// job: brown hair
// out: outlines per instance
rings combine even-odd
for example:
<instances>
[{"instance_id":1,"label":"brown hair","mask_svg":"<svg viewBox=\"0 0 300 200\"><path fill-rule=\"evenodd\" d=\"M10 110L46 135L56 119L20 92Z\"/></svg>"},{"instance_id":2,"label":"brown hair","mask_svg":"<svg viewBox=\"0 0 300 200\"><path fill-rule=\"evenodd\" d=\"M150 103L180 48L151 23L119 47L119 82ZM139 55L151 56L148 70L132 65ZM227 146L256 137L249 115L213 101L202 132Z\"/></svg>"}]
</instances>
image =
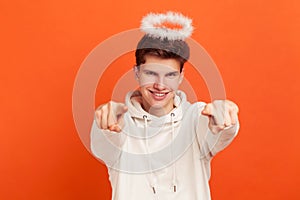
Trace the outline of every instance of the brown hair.
<instances>
[{"instance_id":1,"label":"brown hair","mask_svg":"<svg viewBox=\"0 0 300 200\"><path fill-rule=\"evenodd\" d=\"M158 57L167 59L170 58L178 60L180 63L180 72L181 72L185 62L189 59L190 54L190 50L189 47L185 41L179 40L169 40L165 38L164 39L156 38L146 35L139 41L135 54L136 60L136 66L140 66L140 65L145 63L145 56L148 55L156 56Z\"/></svg>"}]
</instances>

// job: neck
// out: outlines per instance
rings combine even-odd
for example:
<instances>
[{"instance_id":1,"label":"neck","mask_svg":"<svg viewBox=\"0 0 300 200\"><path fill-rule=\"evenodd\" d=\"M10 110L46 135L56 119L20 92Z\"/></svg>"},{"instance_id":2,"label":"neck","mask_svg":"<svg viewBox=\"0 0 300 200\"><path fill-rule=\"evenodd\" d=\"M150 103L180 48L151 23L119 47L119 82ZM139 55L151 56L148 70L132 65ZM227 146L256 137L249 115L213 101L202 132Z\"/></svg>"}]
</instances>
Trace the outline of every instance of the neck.
<instances>
[{"instance_id":1,"label":"neck","mask_svg":"<svg viewBox=\"0 0 300 200\"><path fill-rule=\"evenodd\" d=\"M164 107L160 107L152 106L152 107L144 100L143 99L142 105L143 109L148 112L148 113L157 117L160 117L165 115L171 112L175 106L174 105L174 101L170 102L170 104Z\"/></svg>"}]
</instances>

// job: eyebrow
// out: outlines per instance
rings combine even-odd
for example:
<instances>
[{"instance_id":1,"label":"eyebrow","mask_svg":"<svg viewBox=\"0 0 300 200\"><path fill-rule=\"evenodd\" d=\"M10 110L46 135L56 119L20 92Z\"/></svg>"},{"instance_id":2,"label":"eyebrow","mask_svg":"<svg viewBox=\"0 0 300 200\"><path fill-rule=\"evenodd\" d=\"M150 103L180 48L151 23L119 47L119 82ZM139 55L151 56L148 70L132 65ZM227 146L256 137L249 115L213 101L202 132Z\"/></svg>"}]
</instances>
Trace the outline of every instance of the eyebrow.
<instances>
[{"instance_id":1,"label":"eyebrow","mask_svg":"<svg viewBox=\"0 0 300 200\"><path fill-rule=\"evenodd\" d=\"M151 72L157 74L157 72L151 70L145 69L141 70L144 72Z\"/></svg>"},{"instance_id":2,"label":"eyebrow","mask_svg":"<svg viewBox=\"0 0 300 200\"><path fill-rule=\"evenodd\" d=\"M175 71L170 71L172 72L168 72L164 75L170 75L175 74L176 75L180 73L181 72ZM144 69L141 71L146 72L151 72L157 74L159 74L155 71L153 71L148 69Z\"/></svg>"},{"instance_id":3,"label":"eyebrow","mask_svg":"<svg viewBox=\"0 0 300 200\"><path fill-rule=\"evenodd\" d=\"M180 73L178 71L172 71L174 72L169 72L165 75L178 75Z\"/></svg>"}]
</instances>

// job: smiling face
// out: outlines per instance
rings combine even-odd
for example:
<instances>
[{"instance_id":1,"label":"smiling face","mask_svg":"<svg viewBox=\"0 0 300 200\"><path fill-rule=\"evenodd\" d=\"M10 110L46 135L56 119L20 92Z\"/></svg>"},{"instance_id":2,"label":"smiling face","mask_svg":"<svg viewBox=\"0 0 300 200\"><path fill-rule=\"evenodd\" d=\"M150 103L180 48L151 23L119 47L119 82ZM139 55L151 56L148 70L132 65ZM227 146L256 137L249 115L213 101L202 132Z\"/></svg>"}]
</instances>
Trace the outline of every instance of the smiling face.
<instances>
[{"instance_id":1,"label":"smiling face","mask_svg":"<svg viewBox=\"0 0 300 200\"><path fill-rule=\"evenodd\" d=\"M166 114L170 112L174 107L174 99L175 93L179 86L183 77L183 73L184 72L180 73L180 63L178 60L170 58L171 59L163 59L155 56L151 56L147 55L145 58L145 63L140 66L136 72L138 79L140 87L139 89L141 93L142 97L142 105L145 110L150 113L156 116L161 116Z\"/></svg>"}]
</instances>

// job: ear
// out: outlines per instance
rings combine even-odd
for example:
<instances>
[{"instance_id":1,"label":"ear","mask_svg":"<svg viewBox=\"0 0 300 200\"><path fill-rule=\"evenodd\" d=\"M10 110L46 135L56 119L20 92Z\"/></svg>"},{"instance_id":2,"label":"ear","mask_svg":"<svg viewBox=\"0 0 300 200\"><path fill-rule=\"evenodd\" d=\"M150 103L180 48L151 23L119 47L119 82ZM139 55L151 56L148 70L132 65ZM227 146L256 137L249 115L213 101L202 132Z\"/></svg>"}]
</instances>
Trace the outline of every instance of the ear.
<instances>
[{"instance_id":1,"label":"ear","mask_svg":"<svg viewBox=\"0 0 300 200\"><path fill-rule=\"evenodd\" d=\"M179 80L179 84L181 84L183 80L184 76L184 68L182 68L182 72L180 74Z\"/></svg>"},{"instance_id":2,"label":"ear","mask_svg":"<svg viewBox=\"0 0 300 200\"><path fill-rule=\"evenodd\" d=\"M136 80L139 81L139 67L138 66L134 66L133 71L134 69L134 75Z\"/></svg>"}]
</instances>

